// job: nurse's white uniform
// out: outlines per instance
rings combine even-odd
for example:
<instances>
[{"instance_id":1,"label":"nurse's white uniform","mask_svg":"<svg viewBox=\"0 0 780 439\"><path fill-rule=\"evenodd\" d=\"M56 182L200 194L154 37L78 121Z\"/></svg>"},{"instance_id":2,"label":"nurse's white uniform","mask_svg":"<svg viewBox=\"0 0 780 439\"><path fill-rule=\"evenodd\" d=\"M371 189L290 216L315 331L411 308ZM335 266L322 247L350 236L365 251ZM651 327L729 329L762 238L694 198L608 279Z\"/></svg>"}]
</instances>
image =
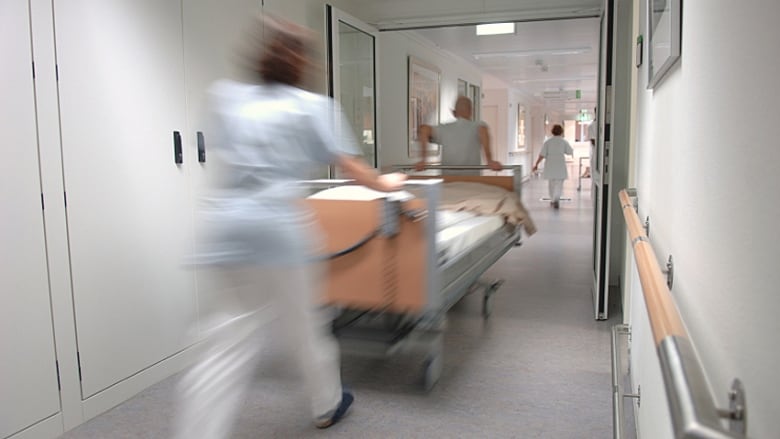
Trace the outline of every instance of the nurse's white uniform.
<instances>
[{"instance_id":1,"label":"nurse's white uniform","mask_svg":"<svg viewBox=\"0 0 780 439\"><path fill-rule=\"evenodd\" d=\"M554 136L544 142L540 155L545 158L545 164L542 176L549 181L549 194L552 201L557 202L561 199L563 181L568 178L568 173L565 161L565 155L573 155L573 149L569 143L560 136Z\"/></svg>"},{"instance_id":2,"label":"nurse's white uniform","mask_svg":"<svg viewBox=\"0 0 780 439\"><path fill-rule=\"evenodd\" d=\"M338 344L329 332L329 318L316 305L322 279L315 263L321 240L313 216L300 202L306 194L299 181L310 177L312 171L335 162L343 155L357 155L359 150L349 128L334 131L333 120L346 120L333 100L286 85L259 85L220 81L210 89L215 127L211 130L212 160L208 167L217 174L199 208L200 236L191 264L202 268L198 273L213 276L215 287L198 293L208 293L214 300L201 305L200 333L206 340L203 344L204 358L182 378L180 385L180 409L174 436L178 438L230 438L233 421L253 380L261 347L255 334L281 340L295 361L310 399L311 417L328 417L340 402L342 396ZM259 331L275 323L275 331Z\"/></svg>"}]
</instances>

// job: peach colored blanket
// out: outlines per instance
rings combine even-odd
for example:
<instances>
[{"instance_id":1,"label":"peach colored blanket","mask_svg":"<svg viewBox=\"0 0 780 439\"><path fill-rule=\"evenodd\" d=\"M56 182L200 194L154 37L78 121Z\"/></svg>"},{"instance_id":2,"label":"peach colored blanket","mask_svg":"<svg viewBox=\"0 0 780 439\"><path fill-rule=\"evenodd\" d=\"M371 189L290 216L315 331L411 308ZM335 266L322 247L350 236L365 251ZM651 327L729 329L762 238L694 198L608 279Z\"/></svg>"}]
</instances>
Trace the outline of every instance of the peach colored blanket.
<instances>
[{"instance_id":1,"label":"peach colored blanket","mask_svg":"<svg viewBox=\"0 0 780 439\"><path fill-rule=\"evenodd\" d=\"M441 209L461 211L463 210L472 212L482 215L502 215L506 222L515 225L522 225L527 234L532 236L536 231L535 224L515 193L499 187L480 183L462 182L450 182L442 185L439 208Z\"/></svg>"}]
</instances>

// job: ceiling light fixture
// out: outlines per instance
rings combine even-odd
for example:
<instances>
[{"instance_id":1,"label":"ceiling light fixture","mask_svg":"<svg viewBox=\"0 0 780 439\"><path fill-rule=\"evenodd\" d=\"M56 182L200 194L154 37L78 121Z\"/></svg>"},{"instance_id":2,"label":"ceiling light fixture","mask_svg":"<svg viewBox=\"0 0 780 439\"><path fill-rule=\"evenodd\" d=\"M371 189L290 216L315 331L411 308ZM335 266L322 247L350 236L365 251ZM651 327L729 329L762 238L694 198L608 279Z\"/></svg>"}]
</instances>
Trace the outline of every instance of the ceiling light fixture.
<instances>
[{"instance_id":1,"label":"ceiling light fixture","mask_svg":"<svg viewBox=\"0 0 780 439\"><path fill-rule=\"evenodd\" d=\"M534 82L558 82L577 81L581 81L596 80L595 76L574 76L570 77L548 78L543 78L518 79L511 81L516 84L520 84Z\"/></svg>"},{"instance_id":2,"label":"ceiling light fixture","mask_svg":"<svg viewBox=\"0 0 780 439\"><path fill-rule=\"evenodd\" d=\"M476 35L481 36L488 35L511 34L515 33L515 23L492 23L490 24L484 24L476 25Z\"/></svg>"},{"instance_id":3,"label":"ceiling light fixture","mask_svg":"<svg viewBox=\"0 0 780 439\"><path fill-rule=\"evenodd\" d=\"M522 57L546 55L573 55L589 53L592 49L589 47L581 47L577 48L542 49L494 52L478 53L471 54L477 60L489 58L503 58Z\"/></svg>"}]
</instances>

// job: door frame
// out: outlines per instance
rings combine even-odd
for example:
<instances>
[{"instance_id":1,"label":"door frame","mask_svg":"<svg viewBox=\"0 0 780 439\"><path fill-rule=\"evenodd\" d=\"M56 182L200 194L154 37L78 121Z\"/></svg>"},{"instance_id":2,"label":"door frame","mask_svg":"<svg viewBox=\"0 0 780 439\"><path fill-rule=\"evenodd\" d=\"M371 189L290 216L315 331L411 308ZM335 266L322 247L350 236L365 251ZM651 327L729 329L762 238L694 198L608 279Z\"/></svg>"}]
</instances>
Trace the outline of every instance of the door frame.
<instances>
[{"instance_id":1,"label":"door frame","mask_svg":"<svg viewBox=\"0 0 780 439\"><path fill-rule=\"evenodd\" d=\"M374 132L373 136L374 144L374 161L370 164L374 167L379 167L379 154L381 142L380 110L379 101L379 46L378 42L380 34L378 29L345 12L341 11L330 4L326 4L326 35L327 57L327 94L338 102L341 90L340 80L340 65L337 61L340 57L339 35L337 28L340 22L345 24L373 37L373 102ZM332 165L329 170L329 176L333 177L336 173Z\"/></svg>"},{"instance_id":2,"label":"door frame","mask_svg":"<svg viewBox=\"0 0 780 439\"><path fill-rule=\"evenodd\" d=\"M614 0L604 0L601 21L601 36L599 52L599 72L597 120L599 127L596 142L595 160L591 165L592 189L594 208L593 263L593 280L592 291L595 319L604 320L608 319L609 288L611 213L613 202L611 194L611 128L613 93L613 70L612 66L614 41Z\"/></svg>"}]
</instances>

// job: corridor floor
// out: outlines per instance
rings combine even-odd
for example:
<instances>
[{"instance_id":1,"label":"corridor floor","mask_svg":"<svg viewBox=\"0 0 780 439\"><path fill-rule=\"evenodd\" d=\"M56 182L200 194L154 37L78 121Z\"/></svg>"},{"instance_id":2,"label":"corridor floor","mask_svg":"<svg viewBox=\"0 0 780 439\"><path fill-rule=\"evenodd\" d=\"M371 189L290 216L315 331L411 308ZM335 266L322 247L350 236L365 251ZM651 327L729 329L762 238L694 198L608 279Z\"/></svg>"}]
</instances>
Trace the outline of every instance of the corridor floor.
<instances>
[{"instance_id":1,"label":"corridor floor","mask_svg":"<svg viewBox=\"0 0 780 439\"><path fill-rule=\"evenodd\" d=\"M610 326L620 321L619 312L613 312L609 321L595 321L591 293L593 211L588 180L583 180L582 192L576 191L577 181L574 177L565 183L564 196L572 198L555 211L539 197L546 196L547 186L544 180L532 179L523 186L523 201L538 226L538 232L508 253L489 270L488 277L506 279L495 298L492 317L484 323L481 313L481 294L469 295L451 310L445 335L444 365L440 381L429 394L421 390L422 355L406 354L385 360L344 355L342 362L343 380L355 392L356 400L348 417L330 429L319 432L311 426L305 400L298 387L298 380L275 355L269 355L248 395L233 437L248 438L348 437L353 438L611 438ZM65 434L63 438L168 438L175 409L173 393L176 375L148 389L123 404Z\"/></svg>"}]
</instances>

